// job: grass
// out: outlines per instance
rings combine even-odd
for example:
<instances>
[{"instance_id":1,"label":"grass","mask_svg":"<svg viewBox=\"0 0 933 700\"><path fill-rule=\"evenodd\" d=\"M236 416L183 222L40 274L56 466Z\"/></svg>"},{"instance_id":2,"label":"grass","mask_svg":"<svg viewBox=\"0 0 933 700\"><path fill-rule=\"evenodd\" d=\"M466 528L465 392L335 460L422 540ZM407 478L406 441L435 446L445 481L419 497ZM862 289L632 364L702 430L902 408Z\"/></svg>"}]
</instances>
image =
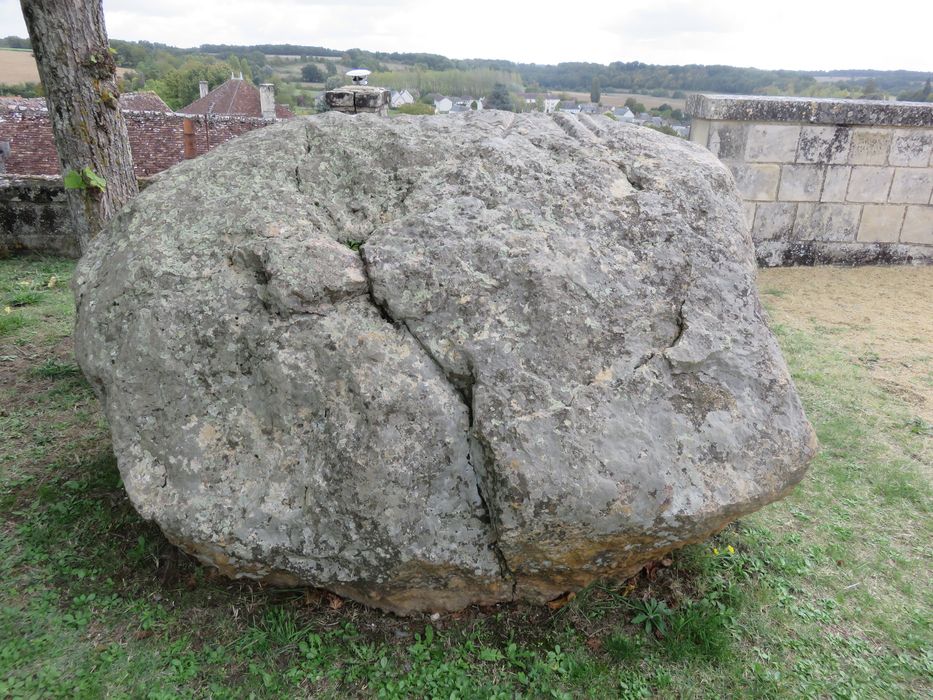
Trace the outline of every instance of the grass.
<instances>
[{"instance_id":1,"label":"grass","mask_svg":"<svg viewBox=\"0 0 933 700\"><path fill-rule=\"evenodd\" d=\"M867 369L838 345L839 335L822 333L806 320L780 316L775 329L822 447L806 480L790 497L728 528L710 542L680 550L629 581L594 585L554 608L515 605L468 609L452 615L403 619L375 612L321 591L272 589L221 579L168 544L155 526L140 519L127 501L110 447L107 426L71 355L73 308L67 285L73 264L54 260L0 260L0 618L0 697L307 697L462 698L825 697L910 698L933 694L933 594L928 573L931 551L930 425L869 377ZM796 294L771 276L765 300Z\"/></svg>"}]
</instances>

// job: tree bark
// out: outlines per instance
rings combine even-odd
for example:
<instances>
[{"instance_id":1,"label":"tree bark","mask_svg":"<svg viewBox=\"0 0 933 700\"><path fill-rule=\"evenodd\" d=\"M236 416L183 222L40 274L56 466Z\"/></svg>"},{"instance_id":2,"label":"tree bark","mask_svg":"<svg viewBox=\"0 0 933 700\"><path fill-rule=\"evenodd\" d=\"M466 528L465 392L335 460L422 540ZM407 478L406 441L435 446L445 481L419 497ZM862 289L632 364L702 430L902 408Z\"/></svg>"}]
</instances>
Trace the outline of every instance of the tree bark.
<instances>
[{"instance_id":1,"label":"tree bark","mask_svg":"<svg viewBox=\"0 0 933 700\"><path fill-rule=\"evenodd\" d=\"M66 190L68 204L82 253L90 241L123 205L138 194L127 130L119 104L115 62L106 33L101 0L20 0L48 106L63 176L76 188Z\"/></svg>"}]
</instances>

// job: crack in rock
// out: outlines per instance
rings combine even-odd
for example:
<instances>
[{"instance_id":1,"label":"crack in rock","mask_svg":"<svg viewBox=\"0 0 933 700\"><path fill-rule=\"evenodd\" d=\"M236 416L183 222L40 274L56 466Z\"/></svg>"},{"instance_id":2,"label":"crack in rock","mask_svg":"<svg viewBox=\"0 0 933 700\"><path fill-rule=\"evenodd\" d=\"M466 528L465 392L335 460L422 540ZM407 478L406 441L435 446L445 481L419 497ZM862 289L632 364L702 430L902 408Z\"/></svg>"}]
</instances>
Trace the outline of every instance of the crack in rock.
<instances>
[{"instance_id":1,"label":"crack in rock","mask_svg":"<svg viewBox=\"0 0 933 700\"><path fill-rule=\"evenodd\" d=\"M358 252L363 265L363 272L366 280L369 299L385 321L408 334L454 390L467 410L468 421L467 436L468 445L467 460L474 474L478 496L485 516L479 519L491 530L492 538L488 544L497 560L502 578L511 582L512 590L511 598L514 599L517 585L517 580L499 544L500 536L499 527L494 512L490 506L486 488L491 472L488 451L476 435L475 420L475 373L471 358L467 358L468 372L466 376L453 373L447 369L423 339L413 331L405 318L396 319L391 314L386 300L379 300L375 293L370 263L365 253L365 246L360 246ZM478 466L477 462L482 462L482 467Z\"/></svg>"}]
</instances>

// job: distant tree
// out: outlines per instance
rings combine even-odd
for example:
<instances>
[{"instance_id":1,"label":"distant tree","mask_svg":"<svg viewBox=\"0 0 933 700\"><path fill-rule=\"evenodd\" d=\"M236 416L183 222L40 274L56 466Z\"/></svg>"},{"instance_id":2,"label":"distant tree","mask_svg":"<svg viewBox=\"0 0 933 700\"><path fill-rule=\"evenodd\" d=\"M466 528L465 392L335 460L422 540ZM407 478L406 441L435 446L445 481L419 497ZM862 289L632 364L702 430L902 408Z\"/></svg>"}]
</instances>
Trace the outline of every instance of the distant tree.
<instances>
[{"instance_id":1,"label":"distant tree","mask_svg":"<svg viewBox=\"0 0 933 700\"><path fill-rule=\"evenodd\" d=\"M44 96L44 92L41 83L33 82L28 83L10 84L0 84L0 95L7 96L28 97L39 97Z\"/></svg>"},{"instance_id":2,"label":"distant tree","mask_svg":"<svg viewBox=\"0 0 933 700\"><path fill-rule=\"evenodd\" d=\"M302 80L305 82L319 83L325 81L327 76L323 70L316 63L308 63L302 67L301 72Z\"/></svg>"},{"instance_id":3,"label":"distant tree","mask_svg":"<svg viewBox=\"0 0 933 700\"><path fill-rule=\"evenodd\" d=\"M21 0L22 11L29 34L40 77L46 92L52 129L60 162L72 224L82 252L103 227L138 191L127 129L119 104L119 94L116 83L116 66L106 33L101 0Z\"/></svg>"},{"instance_id":4,"label":"distant tree","mask_svg":"<svg viewBox=\"0 0 933 700\"><path fill-rule=\"evenodd\" d=\"M496 83L484 103L484 108L511 111L515 109L512 99L505 84L501 83Z\"/></svg>"},{"instance_id":5,"label":"distant tree","mask_svg":"<svg viewBox=\"0 0 933 700\"><path fill-rule=\"evenodd\" d=\"M879 89L875 79L869 79L863 87L862 94L862 99L883 99L883 92Z\"/></svg>"},{"instance_id":6,"label":"distant tree","mask_svg":"<svg viewBox=\"0 0 933 700\"><path fill-rule=\"evenodd\" d=\"M624 105L634 112L635 110L635 106L637 103L636 99L631 96L625 99Z\"/></svg>"},{"instance_id":7,"label":"distant tree","mask_svg":"<svg viewBox=\"0 0 933 700\"><path fill-rule=\"evenodd\" d=\"M685 117L682 110L674 108L671 112L670 117L675 120L679 121L683 121Z\"/></svg>"},{"instance_id":8,"label":"distant tree","mask_svg":"<svg viewBox=\"0 0 933 700\"><path fill-rule=\"evenodd\" d=\"M679 137L679 135L673 128L668 125L662 125L658 126L649 124L644 124L649 128L662 133L670 136Z\"/></svg>"},{"instance_id":9,"label":"distant tree","mask_svg":"<svg viewBox=\"0 0 933 700\"><path fill-rule=\"evenodd\" d=\"M341 76L334 75L327 78L324 86L326 90L332 90L340 87L346 84L347 80Z\"/></svg>"},{"instance_id":10,"label":"distant tree","mask_svg":"<svg viewBox=\"0 0 933 700\"><path fill-rule=\"evenodd\" d=\"M0 46L16 49L31 49L31 44L28 38L24 39L16 36L8 36L0 39Z\"/></svg>"},{"instance_id":11,"label":"distant tree","mask_svg":"<svg viewBox=\"0 0 933 700\"><path fill-rule=\"evenodd\" d=\"M154 90L172 109L180 109L199 98L199 83L203 80L207 81L211 90L229 79L231 71L230 64L198 58L189 58L180 68L169 70L161 79L146 81L147 89Z\"/></svg>"},{"instance_id":12,"label":"distant tree","mask_svg":"<svg viewBox=\"0 0 933 700\"><path fill-rule=\"evenodd\" d=\"M590 101L595 104L599 104L601 99L600 84L599 78L594 76L591 81L590 94Z\"/></svg>"}]
</instances>

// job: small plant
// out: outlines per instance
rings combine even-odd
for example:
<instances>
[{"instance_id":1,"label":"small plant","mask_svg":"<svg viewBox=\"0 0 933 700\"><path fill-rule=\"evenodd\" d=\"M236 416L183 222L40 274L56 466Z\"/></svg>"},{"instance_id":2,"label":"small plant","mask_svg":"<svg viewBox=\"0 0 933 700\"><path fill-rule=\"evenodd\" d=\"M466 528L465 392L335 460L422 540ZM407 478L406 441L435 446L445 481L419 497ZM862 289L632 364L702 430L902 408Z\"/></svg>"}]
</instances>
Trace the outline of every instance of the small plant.
<instances>
[{"instance_id":1,"label":"small plant","mask_svg":"<svg viewBox=\"0 0 933 700\"><path fill-rule=\"evenodd\" d=\"M617 633L608 637L604 643L604 649L613 661L617 662L630 661L639 658L641 651L641 645L637 640L624 634Z\"/></svg>"},{"instance_id":2,"label":"small plant","mask_svg":"<svg viewBox=\"0 0 933 700\"><path fill-rule=\"evenodd\" d=\"M38 303L42 298L41 292L30 290L26 290L16 292L9 296L6 303L11 307L20 307Z\"/></svg>"},{"instance_id":3,"label":"small plant","mask_svg":"<svg viewBox=\"0 0 933 700\"><path fill-rule=\"evenodd\" d=\"M636 615L632 618L632 624L643 626L646 634L650 635L653 633L661 635L665 634L667 630L667 621L673 613L665 602L652 599L649 600L636 602L633 606L636 611Z\"/></svg>"},{"instance_id":4,"label":"small plant","mask_svg":"<svg viewBox=\"0 0 933 700\"><path fill-rule=\"evenodd\" d=\"M80 370L75 363L65 362L60 362L54 359L49 358L42 364L32 369L32 374L36 376L48 378L60 378L74 376L79 376Z\"/></svg>"},{"instance_id":5,"label":"small plant","mask_svg":"<svg viewBox=\"0 0 933 700\"><path fill-rule=\"evenodd\" d=\"M77 189L86 190L94 188L102 192L106 190L106 181L96 173L88 166L87 166L80 171L70 170L63 176L63 182L65 189Z\"/></svg>"},{"instance_id":6,"label":"small plant","mask_svg":"<svg viewBox=\"0 0 933 700\"><path fill-rule=\"evenodd\" d=\"M347 239L343 242L347 247L354 251L359 251L361 245L362 245L363 241L351 239Z\"/></svg>"}]
</instances>

